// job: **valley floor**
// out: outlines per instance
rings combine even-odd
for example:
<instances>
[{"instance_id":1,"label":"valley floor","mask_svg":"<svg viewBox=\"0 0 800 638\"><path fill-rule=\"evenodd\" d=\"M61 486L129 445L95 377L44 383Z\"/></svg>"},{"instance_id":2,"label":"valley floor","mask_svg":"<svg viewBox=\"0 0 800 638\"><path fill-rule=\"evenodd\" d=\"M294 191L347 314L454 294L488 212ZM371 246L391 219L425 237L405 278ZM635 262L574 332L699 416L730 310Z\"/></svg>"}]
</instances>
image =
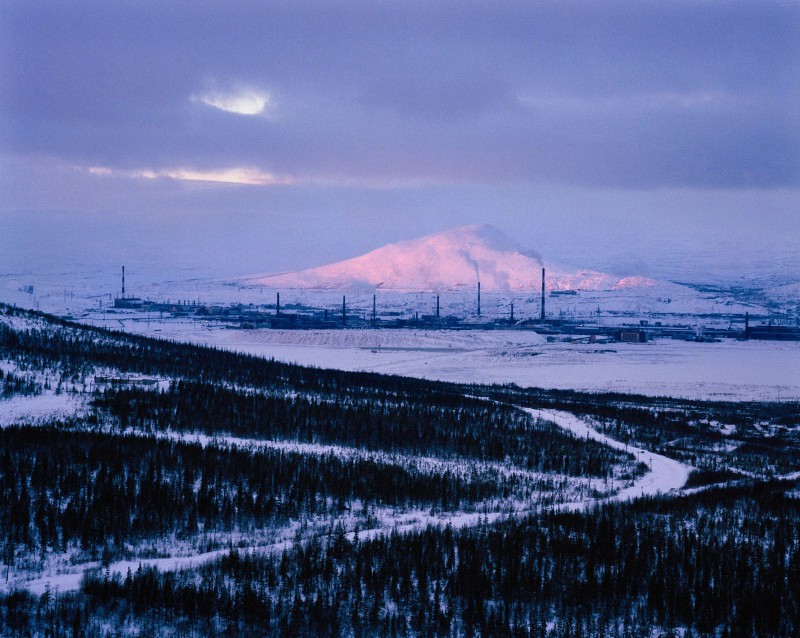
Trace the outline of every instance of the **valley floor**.
<instances>
[{"instance_id":1,"label":"valley floor","mask_svg":"<svg viewBox=\"0 0 800 638\"><path fill-rule=\"evenodd\" d=\"M397 374L441 381L488 383L514 383L520 386L583 390L593 392L615 392L705 400L750 401L800 401L800 342L739 341L727 340L717 343L701 343L662 339L643 344L579 344L560 341L548 342L540 335L527 331L441 331L373 330L286 331L278 330L233 330L189 320L168 320L161 323L119 319L106 325L131 332L213 346L284 361L327 368Z\"/></svg>"}]
</instances>

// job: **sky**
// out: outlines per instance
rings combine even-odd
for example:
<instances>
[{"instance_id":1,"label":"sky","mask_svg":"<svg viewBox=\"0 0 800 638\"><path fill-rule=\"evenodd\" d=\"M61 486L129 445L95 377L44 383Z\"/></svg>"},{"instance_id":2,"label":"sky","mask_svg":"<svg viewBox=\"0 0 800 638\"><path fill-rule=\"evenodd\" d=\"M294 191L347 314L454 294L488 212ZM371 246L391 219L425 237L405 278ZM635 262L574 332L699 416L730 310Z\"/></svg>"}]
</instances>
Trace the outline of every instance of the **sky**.
<instances>
[{"instance_id":1,"label":"sky","mask_svg":"<svg viewBox=\"0 0 800 638\"><path fill-rule=\"evenodd\" d=\"M126 259L230 275L295 270L354 256L381 245L465 224L489 223L548 258L632 274L684 277L686 271L740 273L742 261L800 278L800 2L653 2L473 2L191 1L49 2L0 0L0 230L0 270L115 262Z\"/></svg>"}]
</instances>

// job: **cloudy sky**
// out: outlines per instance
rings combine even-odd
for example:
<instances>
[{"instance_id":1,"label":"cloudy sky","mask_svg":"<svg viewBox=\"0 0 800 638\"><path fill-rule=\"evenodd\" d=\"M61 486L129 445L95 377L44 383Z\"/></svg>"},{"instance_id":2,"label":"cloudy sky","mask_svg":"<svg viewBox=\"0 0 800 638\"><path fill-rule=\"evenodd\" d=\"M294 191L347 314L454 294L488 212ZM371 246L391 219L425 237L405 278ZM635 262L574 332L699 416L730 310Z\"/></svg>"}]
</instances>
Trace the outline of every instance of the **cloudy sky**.
<instances>
[{"instance_id":1,"label":"cloudy sky","mask_svg":"<svg viewBox=\"0 0 800 638\"><path fill-rule=\"evenodd\" d=\"M667 272L684 252L718 269L769 252L782 269L797 252L800 218L800 4L793 2L468 2L306 2L300 1L46 2L0 1L0 222L6 229L0 248L18 260L22 254L163 260L165 264L211 263L225 274L294 269L352 256L382 244L466 223L489 223L552 258L627 271Z\"/></svg>"}]
</instances>

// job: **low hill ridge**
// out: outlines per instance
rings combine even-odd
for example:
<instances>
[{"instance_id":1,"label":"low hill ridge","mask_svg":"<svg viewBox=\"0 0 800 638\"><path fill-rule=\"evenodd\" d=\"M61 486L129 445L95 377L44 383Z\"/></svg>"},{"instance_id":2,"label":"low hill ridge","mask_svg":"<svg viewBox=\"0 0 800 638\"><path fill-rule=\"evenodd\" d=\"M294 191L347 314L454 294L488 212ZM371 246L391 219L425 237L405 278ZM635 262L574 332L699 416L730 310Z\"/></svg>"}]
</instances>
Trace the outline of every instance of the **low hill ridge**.
<instances>
[{"instance_id":1,"label":"low hill ridge","mask_svg":"<svg viewBox=\"0 0 800 638\"><path fill-rule=\"evenodd\" d=\"M485 292L504 292L537 289L541 286L541 268L547 268L546 285L548 290L606 290L656 285L655 281L645 277L622 277L586 269L577 269L542 259L538 252L522 247L495 227L488 225L472 225L453 228L439 233L386 245L361 256L316 268L255 278L255 283L272 287L338 290L370 288L402 292L458 290L476 286L479 280Z\"/></svg>"}]
</instances>

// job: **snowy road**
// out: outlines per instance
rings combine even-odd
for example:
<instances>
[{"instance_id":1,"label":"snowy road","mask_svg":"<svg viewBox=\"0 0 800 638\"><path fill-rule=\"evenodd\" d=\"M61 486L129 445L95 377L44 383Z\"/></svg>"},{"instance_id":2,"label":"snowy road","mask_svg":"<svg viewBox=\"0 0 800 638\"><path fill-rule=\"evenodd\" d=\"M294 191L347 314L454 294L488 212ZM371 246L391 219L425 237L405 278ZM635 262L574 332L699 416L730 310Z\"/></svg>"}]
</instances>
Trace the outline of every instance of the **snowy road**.
<instances>
[{"instance_id":1,"label":"snowy road","mask_svg":"<svg viewBox=\"0 0 800 638\"><path fill-rule=\"evenodd\" d=\"M679 490L684 486L693 468L680 462L635 446L631 446L611 438L594 429L583 420L569 412L523 408L525 412L536 418L554 422L560 427L579 437L584 437L601 443L615 449L628 452L636 456L638 460L648 465L649 471L638 479L631 485L606 498L590 502L584 501L557 505L556 508L573 511L585 509L589 504L627 501L644 496L653 496Z\"/></svg>"},{"instance_id":2,"label":"snowy road","mask_svg":"<svg viewBox=\"0 0 800 638\"><path fill-rule=\"evenodd\" d=\"M549 508L560 511L581 511L602 503L628 501L641 496L651 496L681 490L693 468L674 460L615 440L597 431L580 418L568 412L522 408L528 414L554 423L577 436L597 441L610 447L632 453L649 466L649 471L630 485L610 496L599 499L590 499L554 505ZM522 506L511 512L463 512L434 514L422 510L406 512L403 516L388 519L379 527L360 531L358 537L361 541L394 531L401 533L409 532L432 525L443 526L450 525L454 530L483 523L490 524L507 517L534 513L534 508ZM125 575L129 569L134 572L141 565L145 567L155 567L163 571L173 571L188 568L212 561L227 553L227 548L191 556L114 562L110 566L110 572ZM62 574L53 574L27 581L18 580L14 585L23 587L39 596L47 590L63 592L79 589L84 570L100 568L98 563L80 565L78 570ZM292 540L269 545L239 548L240 553L272 554L284 551L291 546ZM352 541L355 534L351 532L348 536Z\"/></svg>"}]
</instances>

